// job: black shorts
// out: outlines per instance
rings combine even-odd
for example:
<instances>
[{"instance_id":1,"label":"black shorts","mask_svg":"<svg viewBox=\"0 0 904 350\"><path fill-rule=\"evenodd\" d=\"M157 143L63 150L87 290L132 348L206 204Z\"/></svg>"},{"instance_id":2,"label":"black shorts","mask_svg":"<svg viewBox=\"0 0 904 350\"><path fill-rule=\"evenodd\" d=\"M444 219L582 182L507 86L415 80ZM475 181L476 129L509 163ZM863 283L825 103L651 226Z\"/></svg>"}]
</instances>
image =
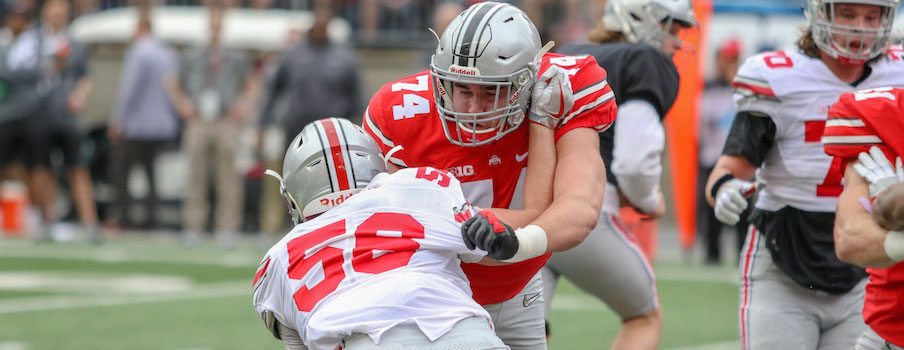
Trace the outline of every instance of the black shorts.
<instances>
[{"instance_id":1,"label":"black shorts","mask_svg":"<svg viewBox=\"0 0 904 350\"><path fill-rule=\"evenodd\" d=\"M33 168L37 162L37 148L34 141L38 139L35 128L31 127L27 119L19 119L17 120L0 124L0 167L13 163L20 162L25 164L29 168Z\"/></svg>"},{"instance_id":2,"label":"black shorts","mask_svg":"<svg viewBox=\"0 0 904 350\"><path fill-rule=\"evenodd\" d=\"M37 166L51 166L51 154L56 150L60 151L63 157L63 162L66 168L70 168L76 166L85 164L84 157L81 156L80 148L82 137L80 130L76 127L70 128L50 128L38 131L34 131L31 136L35 138L32 142L35 148L34 155L34 164Z\"/></svg>"}]
</instances>

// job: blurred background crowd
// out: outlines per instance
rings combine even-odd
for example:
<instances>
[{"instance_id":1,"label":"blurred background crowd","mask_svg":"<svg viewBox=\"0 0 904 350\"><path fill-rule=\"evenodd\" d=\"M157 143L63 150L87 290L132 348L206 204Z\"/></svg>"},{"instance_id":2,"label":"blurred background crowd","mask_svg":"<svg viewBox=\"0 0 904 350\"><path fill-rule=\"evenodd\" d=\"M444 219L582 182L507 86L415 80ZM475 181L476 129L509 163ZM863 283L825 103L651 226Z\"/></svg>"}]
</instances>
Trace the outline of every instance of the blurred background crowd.
<instances>
[{"instance_id":1,"label":"blurred background crowd","mask_svg":"<svg viewBox=\"0 0 904 350\"><path fill-rule=\"evenodd\" d=\"M188 245L212 238L227 245L239 236L259 233L282 234L290 225L275 182L263 178L266 168L279 170L286 145L308 122L327 116L348 118L358 124L370 95L386 82L427 68L436 40L427 28L441 33L449 21L475 0L0 0L0 202L4 235L29 234L43 240L97 239L131 231L178 231ZM705 179L717 158L734 114L729 84L740 60L763 50L789 48L804 20L796 0L735 1L715 0L703 46L685 49L693 55L704 55L705 88L701 96L698 143L701 179ZM561 44L585 41L588 33L601 24L605 0L512 0L530 16L546 40ZM698 239L706 246L705 261L719 263L722 227L707 208L700 211Z\"/></svg>"}]
</instances>

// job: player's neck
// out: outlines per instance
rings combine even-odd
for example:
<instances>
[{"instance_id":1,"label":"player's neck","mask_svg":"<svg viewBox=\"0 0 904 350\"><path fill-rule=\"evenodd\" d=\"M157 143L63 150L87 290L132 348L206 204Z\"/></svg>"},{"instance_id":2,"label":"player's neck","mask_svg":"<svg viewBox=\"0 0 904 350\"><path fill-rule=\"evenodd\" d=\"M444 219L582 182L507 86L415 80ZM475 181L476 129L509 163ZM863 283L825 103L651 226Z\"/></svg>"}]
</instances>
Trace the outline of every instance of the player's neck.
<instances>
[{"instance_id":1,"label":"player's neck","mask_svg":"<svg viewBox=\"0 0 904 350\"><path fill-rule=\"evenodd\" d=\"M859 81L864 73L864 64L854 65L845 64L823 52L820 52L820 58L833 74L842 81L850 84Z\"/></svg>"}]
</instances>

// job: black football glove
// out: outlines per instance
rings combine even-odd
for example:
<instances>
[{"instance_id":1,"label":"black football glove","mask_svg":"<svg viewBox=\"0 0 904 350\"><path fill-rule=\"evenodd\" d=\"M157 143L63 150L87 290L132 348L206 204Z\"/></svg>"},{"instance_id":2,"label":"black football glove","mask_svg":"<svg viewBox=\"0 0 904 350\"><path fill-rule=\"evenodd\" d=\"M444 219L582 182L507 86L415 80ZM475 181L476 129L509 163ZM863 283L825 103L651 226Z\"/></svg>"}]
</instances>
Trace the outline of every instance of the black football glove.
<instances>
[{"instance_id":1,"label":"black football glove","mask_svg":"<svg viewBox=\"0 0 904 350\"><path fill-rule=\"evenodd\" d=\"M480 248L488 252L487 257L497 260L505 260L513 257L519 248L519 243L514 231L510 226L502 222L491 212L487 210L481 210L462 224L461 229L462 236L466 246L470 249Z\"/></svg>"}]
</instances>

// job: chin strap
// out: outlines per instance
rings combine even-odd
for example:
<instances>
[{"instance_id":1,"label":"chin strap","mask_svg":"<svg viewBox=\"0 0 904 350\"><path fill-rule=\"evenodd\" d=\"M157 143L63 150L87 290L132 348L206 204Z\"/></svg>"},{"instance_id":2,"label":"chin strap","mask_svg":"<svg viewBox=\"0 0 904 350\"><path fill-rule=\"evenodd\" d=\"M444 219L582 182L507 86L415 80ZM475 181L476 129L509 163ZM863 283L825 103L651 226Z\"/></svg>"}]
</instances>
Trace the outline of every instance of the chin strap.
<instances>
[{"instance_id":1,"label":"chin strap","mask_svg":"<svg viewBox=\"0 0 904 350\"><path fill-rule=\"evenodd\" d=\"M393 154L404 149L402 145L396 145L396 146L392 148L388 151L386 152L385 156L381 155L382 159L383 157L384 164L388 171L390 163L389 160Z\"/></svg>"},{"instance_id":2,"label":"chin strap","mask_svg":"<svg viewBox=\"0 0 904 350\"><path fill-rule=\"evenodd\" d=\"M283 179L280 174L275 171L267 168L264 172L265 175L271 176L275 178L279 181L280 189L280 193L283 198L287 201L287 206L289 206L289 213L292 219L294 224L296 225L304 221L301 217L300 209L298 206L293 197L288 192ZM294 204L295 209L291 208Z\"/></svg>"},{"instance_id":3,"label":"chin strap","mask_svg":"<svg viewBox=\"0 0 904 350\"><path fill-rule=\"evenodd\" d=\"M533 62L534 66L538 71L539 69L540 62L543 56L547 53L555 46L555 42L553 41L549 41L541 48L535 57Z\"/></svg>"}]
</instances>

